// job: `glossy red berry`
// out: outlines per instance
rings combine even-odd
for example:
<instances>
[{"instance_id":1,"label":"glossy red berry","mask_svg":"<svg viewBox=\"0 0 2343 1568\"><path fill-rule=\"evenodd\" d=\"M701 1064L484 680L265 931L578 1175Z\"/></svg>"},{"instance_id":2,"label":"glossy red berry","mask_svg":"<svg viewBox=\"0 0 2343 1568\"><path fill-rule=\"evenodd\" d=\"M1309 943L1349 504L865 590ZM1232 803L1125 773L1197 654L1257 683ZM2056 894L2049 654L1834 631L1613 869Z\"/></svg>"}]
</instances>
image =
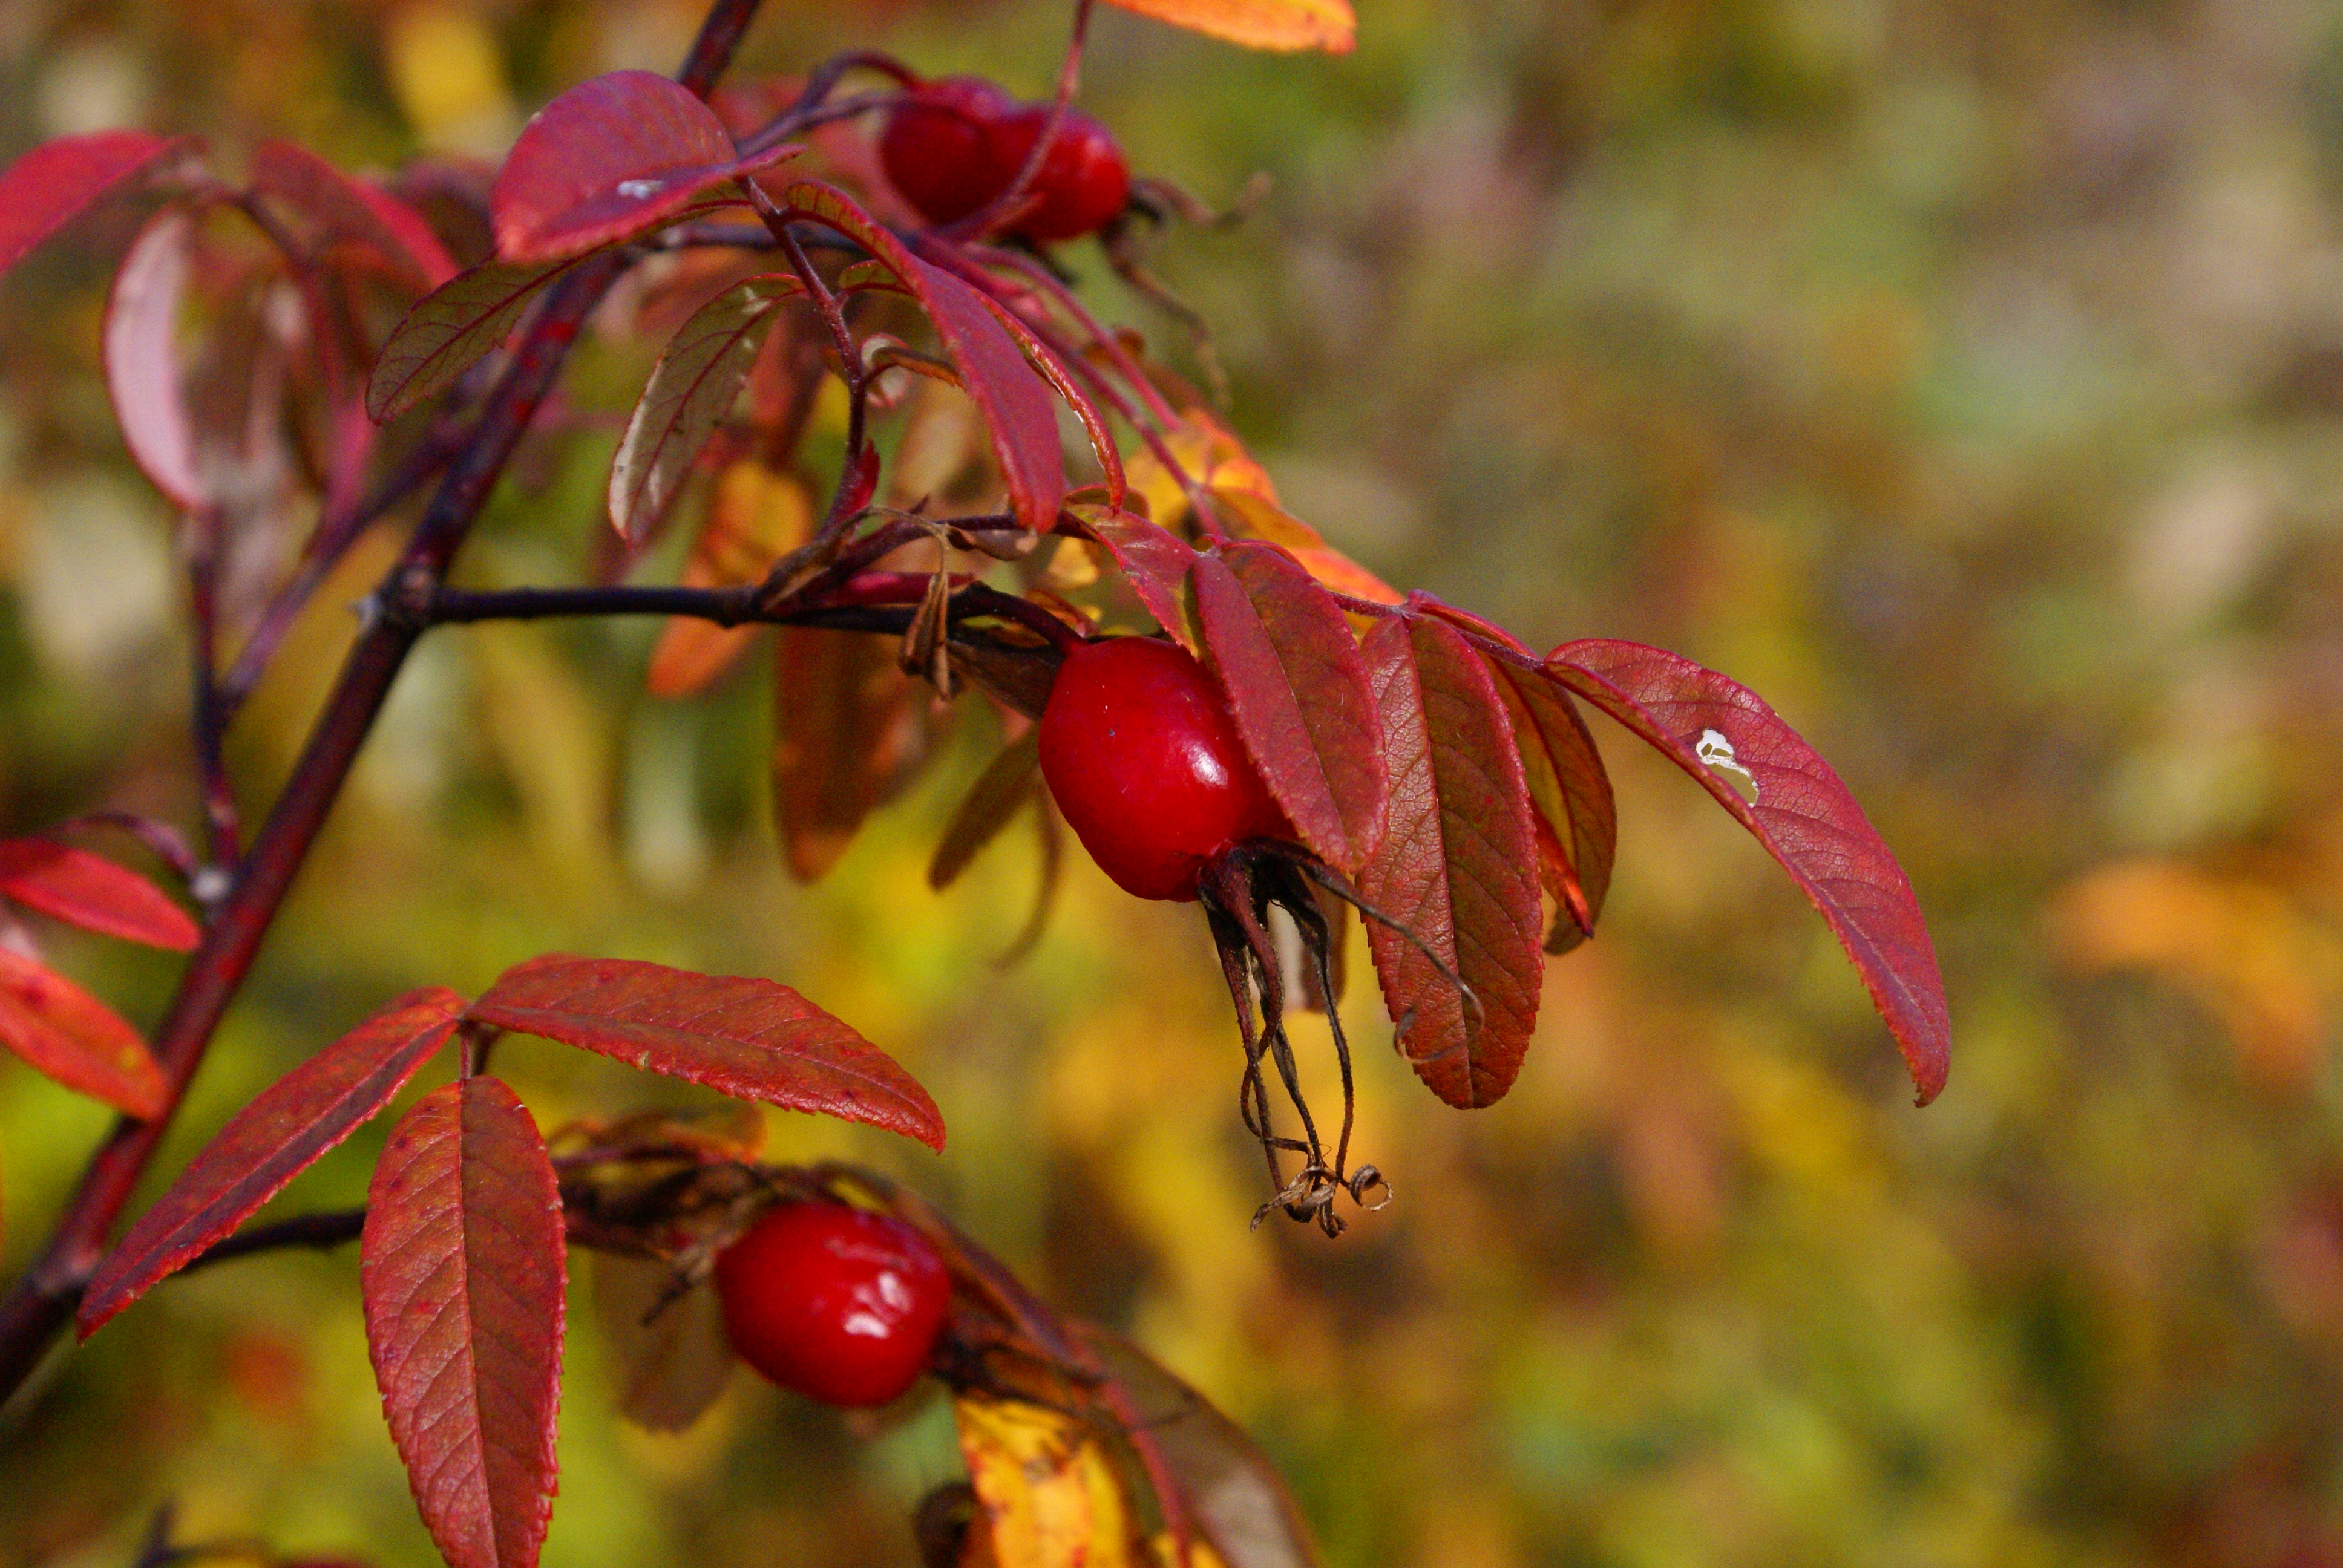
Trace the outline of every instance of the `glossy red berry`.
<instances>
[{"instance_id":1,"label":"glossy red berry","mask_svg":"<svg viewBox=\"0 0 2343 1568\"><path fill-rule=\"evenodd\" d=\"M1126 158L1111 134L1094 118L1070 108L1031 186L1036 200L1013 225L1014 231L1036 241L1048 242L1072 238L1099 229L1122 212L1129 199L1130 179ZM996 127L996 146L1011 181L1051 120L1051 106L1035 104L1016 112Z\"/></svg>"},{"instance_id":2,"label":"glossy red berry","mask_svg":"<svg viewBox=\"0 0 2343 1568\"><path fill-rule=\"evenodd\" d=\"M1186 651L1161 638L1125 637L1087 644L1064 659L1039 726L1040 764L1055 803L1091 856L1117 884L1138 898L1190 900L1206 859L1232 843L1257 838L1291 838L1292 829L1242 747L1222 693L1212 676Z\"/></svg>"},{"instance_id":3,"label":"glossy red berry","mask_svg":"<svg viewBox=\"0 0 2343 1568\"><path fill-rule=\"evenodd\" d=\"M999 196L1013 177L1017 164L1002 165L1000 128L1019 109L1016 101L997 85L979 77L957 76L928 80L909 90L890 113L880 143L880 162L890 183L930 224L948 224L972 214Z\"/></svg>"},{"instance_id":4,"label":"glossy red berry","mask_svg":"<svg viewBox=\"0 0 2343 1568\"><path fill-rule=\"evenodd\" d=\"M774 1382L836 1406L867 1406L886 1403L901 1394L925 1369L944 1321L950 1293L950 1277L933 1247L915 1230L890 1217L828 1201L791 1201L770 1210L718 1258L714 1275L729 1337L740 1358Z\"/></svg>"}]
</instances>

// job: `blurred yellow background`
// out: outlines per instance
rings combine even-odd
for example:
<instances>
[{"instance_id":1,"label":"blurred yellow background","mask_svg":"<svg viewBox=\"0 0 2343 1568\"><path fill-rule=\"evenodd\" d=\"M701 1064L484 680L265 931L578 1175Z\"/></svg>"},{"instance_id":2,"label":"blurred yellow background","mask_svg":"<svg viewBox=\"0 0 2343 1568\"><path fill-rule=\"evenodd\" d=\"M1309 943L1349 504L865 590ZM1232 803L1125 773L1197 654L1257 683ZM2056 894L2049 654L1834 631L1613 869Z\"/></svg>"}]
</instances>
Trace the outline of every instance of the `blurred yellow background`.
<instances>
[{"instance_id":1,"label":"blurred yellow background","mask_svg":"<svg viewBox=\"0 0 2343 1568\"><path fill-rule=\"evenodd\" d=\"M1836 763L1911 872L1939 942L1956 1026L1951 1089L1916 1112L1886 1036L1818 918L1700 791L1597 719L1624 809L1618 890L1598 940L1553 968L1529 1067L1497 1108L1449 1112L1392 1055L1369 988L1350 993L1363 1051L1361 1148L1399 1193L1337 1243L1283 1224L1247 1231L1262 1174L1236 1119L1237 1036L1197 911L1133 904L1081 862L1038 952L1001 972L1035 877L1030 839L1012 835L943 897L921 879L932 839L993 738L971 706L936 768L809 890L780 871L764 787L768 693L758 668L685 704L641 694L653 625L439 631L415 661L174 1134L175 1164L260 1084L405 987L473 987L538 950L588 950L783 979L861 1028L930 1087L951 1125L949 1152L776 1115L777 1154L846 1154L904 1176L1063 1306L1129 1329L1249 1426L1284 1466L1333 1564L1450 1568L2343 1563L2343 10L2302 0L1364 0L1352 57L1262 57L1103 10L1083 92L1139 165L1219 201L1266 169L1273 194L1243 229L1170 238L1160 266L1217 324L1240 428L1296 511L1374 569L1550 641L1611 634L1671 647L1755 687ZM0 1564L114 1565L166 1497L189 1540L243 1535L393 1567L435 1562L378 1416L348 1253L250 1261L166 1287L0 1413ZM0 0L0 154L107 124L206 131L231 168L266 135L367 168L432 148L493 155L555 91L615 66L674 67L699 17L678 0ZM189 817L171 519L125 459L94 367L107 267L127 231L92 225L0 286L0 827L23 832L103 801ZM957 1463L940 1404L874 1432L739 1378L691 1433L654 1439L616 1422L579 1257L549 1568L913 1563L908 1510ZM1071 7L1061 0L767 2L742 68L790 71L855 42L1042 93ZM483 584L570 580L596 529L611 429L562 443L494 506L464 570ZM106 1119L26 1070L0 1063L6 1264L22 1267ZM252 807L282 772L382 548L337 579L236 736ZM544 1122L689 1097L613 1064L516 1040L498 1060ZM66 969L151 1022L172 964L96 940L58 947ZM276 1211L357 1201L379 1130L305 1176ZM624 414L645 350L598 345L573 382L586 408ZM1090 297L1175 349L1179 334L1075 248Z\"/></svg>"}]
</instances>

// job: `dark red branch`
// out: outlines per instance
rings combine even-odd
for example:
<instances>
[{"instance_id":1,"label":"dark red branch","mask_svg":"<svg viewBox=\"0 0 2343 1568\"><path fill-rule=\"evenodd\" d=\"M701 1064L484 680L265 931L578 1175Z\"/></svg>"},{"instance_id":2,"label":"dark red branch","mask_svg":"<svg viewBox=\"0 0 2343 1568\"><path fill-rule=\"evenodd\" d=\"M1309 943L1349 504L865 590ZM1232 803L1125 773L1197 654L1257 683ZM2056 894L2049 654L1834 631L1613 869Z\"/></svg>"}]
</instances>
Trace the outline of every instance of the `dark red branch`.
<instances>
[{"instance_id":1,"label":"dark red branch","mask_svg":"<svg viewBox=\"0 0 2343 1568\"><path fill-rule=\"evenodd\" d=\"M122 1119L99 1148L38 1260L0 1303L0 1399L23 1385L105 1251L107 1237L159 1145L218 1024L250 969L269 926L306 858L423 626L408 618L377 614L355 645L285 790L236 869L236 881L205 933L156 1036L155 1050L171 1087L166 1109L154 1121ZM454 461L379 596L383 600L439 583L553 381L581 324L628 262L620 254L580 265L558 286L488 402L467 447ZM758 8L759 0L718 0L679 75L681 82L703 95L712 85Z\"/></svg>"}]
</instances>

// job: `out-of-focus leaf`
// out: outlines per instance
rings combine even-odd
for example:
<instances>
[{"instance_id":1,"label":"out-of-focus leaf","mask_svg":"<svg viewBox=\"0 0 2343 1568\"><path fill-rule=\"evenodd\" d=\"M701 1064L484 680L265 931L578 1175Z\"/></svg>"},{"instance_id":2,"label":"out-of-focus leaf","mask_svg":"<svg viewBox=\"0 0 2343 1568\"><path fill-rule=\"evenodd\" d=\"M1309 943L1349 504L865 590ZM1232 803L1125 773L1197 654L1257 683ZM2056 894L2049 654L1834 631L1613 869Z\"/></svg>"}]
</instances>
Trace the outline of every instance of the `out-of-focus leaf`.
<instances>
[{"instance_id":1,"label":"out-of-focus leaf","mask_svg":"<svg viewBox=\"0 0 2343 1568\"><path fill-rule=\"evenodd\" d=\"M253 176L256 188L292 208L317 231L317 239L320 250L352 248L422 294L437 288L457 275L458 268L440 240L422 217L396 197L365 181L353 178L308 150L283 141L264 140L254 154Z\"/></svg>"},{"instance_id":2,"label":"out-of-focus leaf","mask_svg":"<svg viewBox=\"0 0 2343 1568\"><path fill-rule=\"evenodd\" d=\"M735 1360L723 1326L719 1302L714 1291L699 1285L669 1300L673 1269L661 1261L603 1253L593 1260L594 1303L611 1348L619 1412L637 1424L656 1432L679 1432L690 1426L720 1396Z\"/></svg>"},{"instance_id":3,"label":"out-of-focus leaf","mask_svg":"<svg viewBox=\"0 0 2343 1568\"><path fill-rule=\"evenodd\" d=\"M897 238L841 192L816 182L801 182L789 186L784 204L791 210L820 221L863 245L915 294L960 373L965 387L982 411L1013 508L1021 521L1039 533L1052 528L1068 488L1050 384L1033 368L993 305L960 278L913 256Z\"/></svg>"},{"instance_id":4,"label":"out-of-focus leaf","mask_svg":"<svg viewBox=\"0 0 2343 1568\"><path fill-rule=\"evenodd\" d=\"M792 473L777 472L752 457L729 465L719 475L709 495L707 516L679 578L685 587L726 587L761 581L776 560L809 538L814 519L813 500L802 478ZM670 618L651 656L646 684L654 697L678 699L702 691L737 660L764 628L754 625L725 627L692 617Z\"/></svg>"},{"instance_id":5,"label":"out-of-focus leaf","mask_svg":"<svg viewBox=\"0 0 2343 1568\"><path fill-rule=\"evenodd\" d=\"M193 226L186 212L168 207L148 221L117 269L107 307L103 339L105 375L116 415L134 460L157 488L184 509L200 509L208 499L186 397L178 330L189 276Z\"/></svg>"},{"instance_id":6,"label":"out-of-focus leaf","mask_svg":"<svg viewBox=\"0 0 2343 1568\"><path fill-rule=\"evenodd\" d=\"M837 862L870 810L900 788L920 747L914 684L898 668L891 639L786 627L776 639L772 770L777 817L789 869L801 881L816 881Z\"/></svg>"},{"instance_id":7,"label":"out-of-focus leaf","mask_svg":"<svg viewBox=\"0 0 2343 1568\"><path fill-rule=\"evenodd\" d=\"M1381 723L1355 638L1337 606L1303 569L1272 546L1242 542L1196 559L1191 573L1203 638L1249 753L1304 844L1345 874L1355 874L1383 836L1389 783Z\"/></svg>"},{"instance_id":8,"label":"out-of-focus leaf","mask_svg":"<svg viewBox=\"0 0 2343 1568\"><path fill-rule=\"evenodd\" d=\"M556 1177L530 1113L500 1081L479 1075L444 1087L421 1099L395 1128L374 1174L361 1241L361 1288L369 1350L393 1442L405 1464L422 1519L450 1568L534 1568L548 1524L557 1474L555 1442L565 1310L565 1224Z\"/></svg>"},{"instance_id":9,"label":"out-of-focus leaf","mask_svg":"<svg viewBox=\"0 0 2343 1568\"><path fill-rule=\"evenodd\" d=\"M1130 1568L1142 1561L1133 1556L1131 1516L1113 1464L1096 1439L1073 1417L1034 1404L963 1393L953 1402L961 1450L982 1509L970 1529L988 1532L994 1561L1019 1568Z\"/></svg>"},{"instance_id":10,"label":"out-of-focus leaf","mask_svg":"<svg viewBox=\"0 0 2343 1568\"><path fill-rule=\"evenodd\" d=\"M1140 602L1167 632L1194 654L1202 656L1185 600L1189 576L1197 558L1194 548L1164 528L1136 514L1087 503L1077 503L1071 508L1087 533L1111 554Z\"/></svg>"},{"instance_id":11,"label":"out-of-focus leaf","mask_svg":"<svg viewBox=\"0 0 2343 1568\"><path fill-rule=\"evenodd\" d=\"M504 340L528 305L572 263L571 259L525 265L491 261L458 275L417 304L394 329L378 356L367 386L367 412L378 422L397 417L448 386Z\"/></svg>"},{"instance_id":12,"label":"out-of-focus leaf","mask_svg":"<svg viewBox=\"0 0 2343 1568\"><path fill-rule=\"evenodd\" d=\"M1008 708L1034 721L1041 718L1063 655L1053 646L1045 643L1031 647L1011 647L990 640L971 641L954 639L948 648L954 675L974 685Z\"/></svg>"},{"instance_id":13,"label":"out-of-focus leaf","mask_svg":"<svg viewBox=\"0 0 2343 1568\"><path fill-rule=\"evenodd\" d=\"M1039 759L1039 728L1031 728L997 754L968 791L945 830L928 869L930 886L940 890L950 885L981 850L992 841L1032 796Z\"/></svg>"},{"instance_id":14,"label":"out-of-focus leaf","mask_svg":"<svg viewBox=\"0 0 2343 1568\"><path fill-rule=\"evenodd\" d=\"M122 128L63 138L40 145L18 157L0 176L0 273L5 273L35 246L96 204L191 150L196 145L195 137L162 137Z\"/></svg>"},{"instance_id":15,"label":"out-of-focus leaf","mask_svg":"<svg viewBox=\"0 0 2343 1568\"><path fill-rule=\"evenodd\" d=\"M1544 668L1556 680L1612 715L1691 774L1774 855L1815 905L1848 953L1899 1044L1924 1105L1941 1091L1949 1070L1949 1012L1931 939L1906 876L1835 771L1754 692L1680 656L1623 640L1591 639L1564 644L1548 654ZM1718 775L1721 769L1745 779L1755 795L1752 802Z\"/></svg>"},{"instance_id":16,"label":"out-of-focus leaf","mask_svg":"<svg viewBox=\"0 0 2343 1568\"><path fill-rule=\"evenodd\" d=\"M1193 508L1183 479L1208 490L1233 490L1253 496L1275 507L1279 499L1272 477L1219 418L1204 409L1192 407L1180 410L1179 423L1161 432L1161 446L1178 472L1151 446L1135 452L1127 464L1130 487L1146 498L1152 521L1168 529L1179 527Z\"/></svg>"},{"instance_id":17,"label":"out-of-focus leaf","mask_svg":"<svg viewBox=\"0 0 2343 1568\"><path fill-rule=\"evenodd\" d=\"M636 234L675 216L712 187L792 156L802 149L786 143L743 160L713 112L687 88L654 72L626 69L574 85L540 110L518 138L498 174L490 199L499 260L516 264L568 258Z\"/></svg>"},{"instance_id":18,"label":"out-of-focus leaf","mask_svg":"<svg viewBox=\"0 0 2343 1568\"><path fill-rule=\"evenodd\" d=\"M214 1242L227 1235L294 1178L385 1108L454 1030L465 1000L451 990L433 989L407 993L354 1030L289 1072L235 1114L100 1264L83 1298L76 1321L84 1339Z\"/></svg>"},{"instance_id":19,"label":"out-of-focus leaf","mask_svg":"<svg viewBox=\"0 0 2343 1568\"><path fill-rule=\"evenodd\" d=\"M158 1114L168 1098L165 1076L138 1032L98 1000L66 979L10 948L0 946L0 1042L40 1072L69 1089L98 1100L131 1116L147 1119Z\"/></svg>"},{"instance_id":20,"label":"out-of-focus leaf","mask_svg":"<svg viewBox=\"0 0 2343 1568\"><path fill-rule=\"evenodd\" d=\"M1356 25L1350 0L1111 0L1122 8L1246 46L1282 50L1316 49L1343 54L1354 47Z\"/></svg>"},{"instance_id":21,"label":"out-of-focus leaf","mask_svg":"<svg viewBox=\"0 0 2343 1568\"><path fill-rule=\"evenodd\" d=\"M466 1013L471 1020L597 1051L645 1070L699 1084L729 1096L876 1126L941 1149L945 1129L932 1101L911 1077L859 1033L787 987L759 978L707 976L639 961L547 955L509 969Z\"/></svg>"},{"instance_id":22,"label":"out-of-focus leaf","mask_svg":"<svg viewBox=\"0 0 2343 1568\"><path fill-rule=\"evenodd\" d=\"M1520 754L1496 683L1478 653L1449 625L1423 618L1380 620L1369 634L1364 649L1392 764L1391 820L1381 845L1358 874L1360 891L1405 933L1376 920L1367 923L1372 949L1390 1013L1402 1022L1399 1047L1428 1086L1452 1106L1478 1109L1502 1098L1516 1077L1537 1017L1544 968L1535 829ZM1468 1000L1441 965L1471 990Z\"/></svg>"},{"instance_id":23,"label":"out-of-focus leaf","mask_svg":"<svg viewBox=\"0 0 2343 1568\"><path fill-rule=\"evenodd\" d=\"M1403 596L1340 551L1328 545L1313 528L1280 508L1274 502L1247 489L1215 487L1212 498L1224 520L1242 536L1282 547L1327 588L1353 598L1396 605Z\"/></svg>"},{"instance_id":24,"label":"out-of-focus leaf","mask_svg":"<svg viewBox=\"0 0 2343 1568\"><path fill-rule=\"evenodd\" d=\"M718 425L729 411L785 301L803 295L803 285L791 274L767 274L747 278L724 291L690 317L668 344L643 389L613 458L608 494L608 516L620 535L630 542L638 540L664 515Z\"/></svg>"},{"instance_id":25,"label":"out-of-focus leaf","mask_svg":"<svg viewBox=\"0 0 2343 1568\"><path fill-rule=\"evenodd\" d=\"M1085 1323L1078 1331L1123 1397L1133 1445L1152 1444L1157 1463L1150 1469L1179 1488L1178 1509L1167 1506L1164 1513L1183 1514L1192 1533L1229 1568L1317 1568L1319 1557L1301 1513L1273 1465L1242 1430L1188 1385L1126 1339ZM1206 1568L1207 1558L1198 1553L1188 1568ZM1176 1568L1178 1557L1166 1551L1163 1561Z\"/></svg>"},{"instance_id":26,"label":"out-of-focus leaf","mask_svg":"<svg viewBox=\"0 0 2343 1568\"><path fill-rule=\"evenodd\" d=\"M0 840L0 896L88 930L172 950L191 950L200 940L200 930L183 910L146 878L98 855L42 838Z\"/></svg>"}]
</instances>

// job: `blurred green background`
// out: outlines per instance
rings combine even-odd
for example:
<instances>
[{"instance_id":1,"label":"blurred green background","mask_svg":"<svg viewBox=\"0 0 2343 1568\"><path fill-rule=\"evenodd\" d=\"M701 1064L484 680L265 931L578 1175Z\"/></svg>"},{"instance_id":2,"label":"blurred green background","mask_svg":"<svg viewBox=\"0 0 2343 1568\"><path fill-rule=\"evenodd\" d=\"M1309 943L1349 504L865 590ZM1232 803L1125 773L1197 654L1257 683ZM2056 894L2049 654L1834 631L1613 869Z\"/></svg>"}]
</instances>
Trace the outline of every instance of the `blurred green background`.
<instances>
[{"instance_id":1,"label":"blurred green background","mask_svg":"<svg viewBox=\"0 0 2343 1568\"><path fill-rule=\"evenodd\" d=\"M1084 90L1140 164L1218 200L1267 169L1274 195L1241 231L1171 238L1160 265L1218 324L1240 428L1300 513L1372 567L1548 641L1610 634L1670 646L1756 688L1835 762L1912 872L1945 960L1957 1032L1951 1089L1919 1111L1859 984L1798 894L1698 789L1596 720L1623 800L1621 877L1601 939L1551 970L1539 1040L1510 1098L1471 1115L1440 1108L1387 1050L1364 1052L1361 1143L1400 1195L1337 1243L1284 1225L1247 1232L1261 1176L1232 1112L1239 1046L1195 910L1136 905L1079 864L1045 942L1021 969L995 968L1031 899L1031 845L1013 837L940 898L920 875L949 803L987 755L991 721L966 713L935 769L809 890L781 874L766 798L764 671L680 705L641 696L651 626L437 632L413 665L174 1136L180 1158L259 1085L401 988L468 985L550 948L779 977L855 1023L922 1077L952 1126L948 1154L777 1115L776 1153L845 1153L909 1178L1062 1305L1129 1328L1261 1436L1340 1565L2343 1564L2343 10L2307 0L1366 0L1352 57L1261 57L1103 9ZM166 1497L190 1539L248 1534L392 1566L435 1562L379 1419L347 1254L252 1261L165 1288L0 1413L0 1563L116 1564ZM106 124L206 131L231 165L269 134L379 168L427 148L495 153L552 93L607 68L673 68L699 18L678 0L0 0L0 154ZM116 227L87 226L0 286L0 826L23 832L102 801L190 817L171 518L125 460L93 363ZM614 1420L578 1259L550 1568L912 1563L908 1509L956 1463L940 1404L875 1431L748 1383L684 1437L646 1437ZM1068 5L767 2L743 67L789 71L855 41L1043 91ZM466 568L478 581L568 581L596 528L608 435L558 446L495 507ZM25 1069L0 1062L7 1266L23 1266L105 1119ZM236 742L255 807L284 769L380 548L327 592ZM614 1065L517 1040L499 1060L545 1122L686 1097ZM59 961L146 1021L168 992L169 961L59 938ZM280 1210L353 1202L379 1129L305 1176ZM639 351L601 346L581 368L580 399L623 411ZM1091 297L1173 346L1178 336L1076 251ZM1383 1038L1375 999L1353 986L1356 1027Z\"/></svg>"}]
</instances>

